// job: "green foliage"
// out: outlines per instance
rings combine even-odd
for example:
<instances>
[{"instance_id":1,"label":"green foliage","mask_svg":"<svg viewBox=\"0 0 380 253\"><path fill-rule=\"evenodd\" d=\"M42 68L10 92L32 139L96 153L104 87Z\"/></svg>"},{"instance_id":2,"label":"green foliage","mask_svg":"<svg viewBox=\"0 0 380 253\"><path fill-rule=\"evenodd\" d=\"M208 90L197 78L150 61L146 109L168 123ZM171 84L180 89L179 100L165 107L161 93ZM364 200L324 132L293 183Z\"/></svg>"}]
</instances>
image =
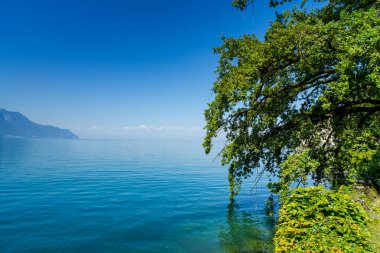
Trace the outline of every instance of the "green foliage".
<instances>
[{"instance_id":1,"label":"green foliage","mask_svg":"<svg viewBox=\"0 0 380 253\"><path fill-rule=\"evenodd\" d=\"M291 191L288 197L282 199L283 203L279 212L280 217L274 241L275 245L275 252L284 252L288 253L295 252L350 252L354 253L371 252L369 240L369 232L366 226L369 224L368 215L360 204L354 201L349 194L351 190L345 187L338 191L326 190L319 186L315 187L299 188Z\"/></svg>"},{"instance_id":2,"label":"green foliage","mask_svg":"<svg viewBox=\"0 0 380 253\"><path fill-rule=\"evenodd\" d=\"M380 189L380 151L376 151L378 152L374 156L373 154L373 159L369 163L364 166L360 167L359 172L360 177L367 185L371 185L375 187L376 189Z\"/></svg>"},{"instance_id":3,"label":"green foliage","mask_svg":"<svg viewBox=\"0 0 380 253\"><path fill-rule=\"evenodd\" d=\"M224 38L224 44L215 50L220 56L217 72L218 76L213 88L216 97L208 106L205 112L206 124L206 136L204 142L206 153L210 152L213 139L220 134L225 134L227 141L221 152L222 163L229 166L229 178L231 197L238 193L243 179L252 175L254 170L260 168L280 178L280 183L270 185L275 192L286 190L293 182L304 183L306 178L312 178L317 185L327 180L337 184L351 183L363 179L367 172L374 176L378 177L378 166L374 170L373 159L380 149L380 0L331 0L322 8L308 12L298 8L278 14L277 19L270 25L262 42L253 35L246 35L239 38ZM243 10L252 0L237 0L232 3ZM285 0L274 0L269 2L273 6L289 1Z\"/></svg>"},{"instance_id":4,"label":"green foliage","mask_svg":"<svg viewBox=\"0 0 380 253\"><path fill-rule=\"evenodd\" d=\"M248 5L254 2L254 0L234 0L232 4L235 7L241 9L239 10L244 10ZM288 2L292 2L292 0L269 0L269 4L271 7L275 7L278 5ZM314 0L317 2L321 2L326 0ZM307 1L305 0L303 0L302 3L303 4Z\"/></svg>"},{"instance_id":5,"label":"green foliage","mask_svg":"<svg viewBox=\"0 0 380 253\"><path fill-rule=\"evenodd\" d=\"M379 242L380 234L380 196L378 191L372 187L364 185L356 185L351 188L350 194L355 201L360 202L367 212L368 213L367 217L370 217L371 221L368 227L370 231L371 237L371 244L375 252L380 252L380 240Z\"/></svg>"}]
</instances>

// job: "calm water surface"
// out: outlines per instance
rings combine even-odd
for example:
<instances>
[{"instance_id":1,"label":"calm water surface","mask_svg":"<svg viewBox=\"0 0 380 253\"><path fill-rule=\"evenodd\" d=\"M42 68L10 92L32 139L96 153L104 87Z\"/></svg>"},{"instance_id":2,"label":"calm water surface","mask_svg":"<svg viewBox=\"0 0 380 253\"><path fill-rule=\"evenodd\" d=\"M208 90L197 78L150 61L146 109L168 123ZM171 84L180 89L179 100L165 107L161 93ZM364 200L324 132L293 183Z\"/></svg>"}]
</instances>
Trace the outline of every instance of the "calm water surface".
<instances>
[{"instance_id":1,"label":"calm water surface","mask_svg":"<svg viewBox=\"0 0 380 253\"><path fill-rule=\"evenodd\" d=\"M264 203L268 195L267 190L259 185L255 187L247 183L234 205L229 205L226 169L219 166L218 161L213 161L215 155L205 156L199 142L161 141L109 141L75 140L13 139L0 139L0 252L185 252L271 252L269 247L273 233L273 221L264 214Z\"/></svg>"}]
</instances>

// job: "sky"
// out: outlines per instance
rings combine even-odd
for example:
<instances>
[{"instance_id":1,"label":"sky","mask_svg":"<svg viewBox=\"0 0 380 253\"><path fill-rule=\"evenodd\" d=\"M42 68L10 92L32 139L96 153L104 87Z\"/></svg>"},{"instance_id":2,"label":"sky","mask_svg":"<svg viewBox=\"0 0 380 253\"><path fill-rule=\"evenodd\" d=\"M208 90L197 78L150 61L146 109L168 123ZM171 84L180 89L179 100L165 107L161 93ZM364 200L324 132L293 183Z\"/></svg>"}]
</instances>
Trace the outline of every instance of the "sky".
<instances>
[{"instance_id":1,"label":"sky","mask_svg":"<svg viewBox=\"0 0 380 253\"><path fill-rule=\"evenodd\" d=\"M277 9L269 8L267 0L258 0L245 12L231 7L231 0L168 0L164 1L150 0L33 0L0 0L0 108L20 112L35 122L69 129L83 138L164 138L201 137L204 124L203 112L213 97L211 89L214 81L218 58L211 48L222 45L221 36L239 36L252 33L262 39L270 21L274 19ZM296 5L292 2L283 8Z\"/></svg>"}]
</instances>

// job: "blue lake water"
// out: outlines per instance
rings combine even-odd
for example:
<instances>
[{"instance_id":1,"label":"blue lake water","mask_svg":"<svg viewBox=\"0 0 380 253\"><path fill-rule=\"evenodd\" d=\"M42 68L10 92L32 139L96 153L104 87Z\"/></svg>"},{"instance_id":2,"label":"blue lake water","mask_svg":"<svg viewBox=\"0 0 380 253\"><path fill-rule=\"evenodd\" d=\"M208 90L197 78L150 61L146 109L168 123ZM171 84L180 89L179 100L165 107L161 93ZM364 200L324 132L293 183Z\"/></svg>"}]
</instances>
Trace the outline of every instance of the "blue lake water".
<instances>
[{"instance_id":1,"label":"blue lake water","mask_svg":"<svg viewBox=\"0 0 380 253\"><path fill-rule=\"evenodd\" d=\"M271 252L270 247L273 231L273 220L265 215L264 207L268 192L265 187L265 179L261 184L254 186L247 181L234 204L230 205L228 197L227 168L220 167L218 161L214 161L215 155L205 156L200 142L162 141L114 141L25 139L0 139L0 252L182 252Z\"/></svg>"}]
</instances>

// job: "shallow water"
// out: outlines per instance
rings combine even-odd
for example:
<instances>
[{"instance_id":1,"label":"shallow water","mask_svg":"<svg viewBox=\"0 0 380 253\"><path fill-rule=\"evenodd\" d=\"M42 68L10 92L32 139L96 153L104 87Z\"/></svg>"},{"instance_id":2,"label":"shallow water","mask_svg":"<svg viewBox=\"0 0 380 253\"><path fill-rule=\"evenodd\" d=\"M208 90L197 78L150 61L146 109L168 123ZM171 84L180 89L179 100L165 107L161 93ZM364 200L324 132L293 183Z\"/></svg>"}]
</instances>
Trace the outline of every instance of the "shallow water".
<instances>
[{"instance_id":1,"label":"shallow water","mask_svg":"<svg viewBox=\"0 0 380 253\"><path fill-rule=\"evenodd\" d=\"M273 233L272 220L264 214L264 203L269 193L264 186L259 185L253 188L249 183L245 184L241 194L233 205L229 204L226 168L220 167L218 161L213 161L215 155L205 156L200 142L162 141L110 141L78 140L16 139L0 139L0 252L212 252L270 252L270 244Z\"/></svg>"}]
</instances>

